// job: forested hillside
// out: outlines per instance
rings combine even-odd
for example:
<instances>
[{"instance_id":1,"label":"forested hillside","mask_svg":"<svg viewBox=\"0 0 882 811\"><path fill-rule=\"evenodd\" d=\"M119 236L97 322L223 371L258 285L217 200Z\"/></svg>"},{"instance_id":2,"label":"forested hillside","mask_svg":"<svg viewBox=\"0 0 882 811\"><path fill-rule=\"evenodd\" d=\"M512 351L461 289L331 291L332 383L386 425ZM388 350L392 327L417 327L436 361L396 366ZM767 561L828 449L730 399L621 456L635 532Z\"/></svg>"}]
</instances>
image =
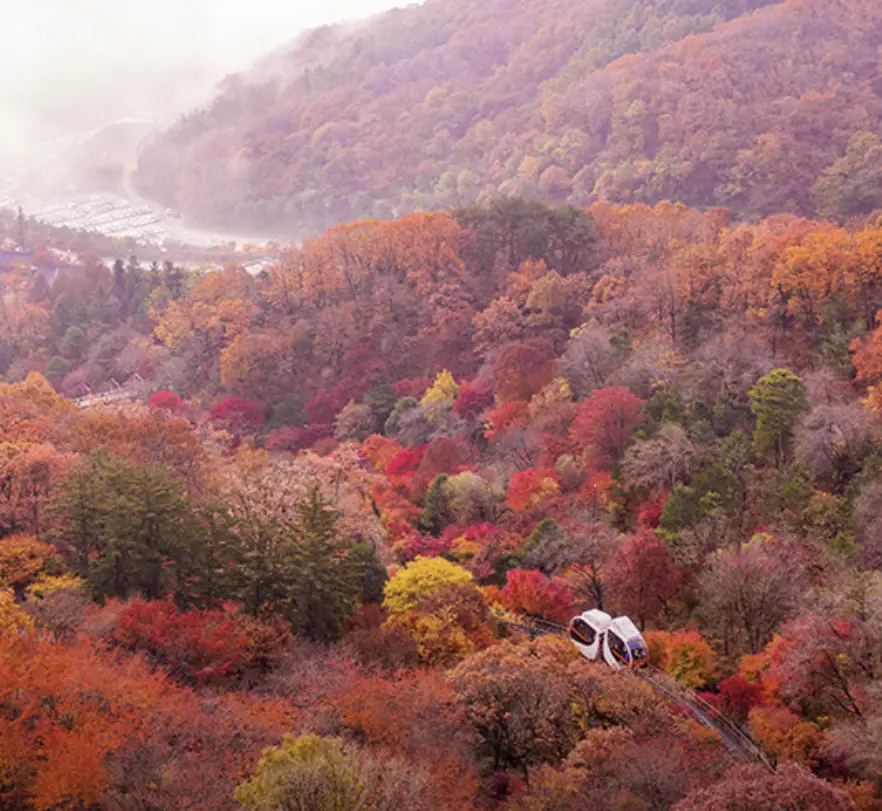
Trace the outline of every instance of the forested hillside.
<instances>
[{"instance_id":1,"label":"forested hillside","mask_svg":"<svg viewBox=\"0 0 882 811\"><path fill-rule=\"evenodd\" d=\"M751 225L732 223L726 209L700 211L679 205L572 208L508 198L478 206L340 226L287 251L269 272L255 279L236 266L201 276L84 261L80 273L53 281L21 267L4 276L0 328L5 380L0 387L0 804L5 809L254 809L597 811L877 811L882 805L882 219L853 220L846 227L780 214ZM562 622L591 606L631 617L647 639L651 663L752 735L766 761L736 766L722 738L633 674L583 660L566 640L528 638L504 621L513 613ZM137 370L154 392L145 402L80 410L62 394L113 369Z\"/></svg>"},{"instance_id":2,"label":"forested hillside","mask_svg":"<svg viewBox=\"0 0 882 811\"><path fill-rule=\"evenodd\" d=\"M627 0L534 0L518 3L430 0L423 5L387 13L356 27L337 26L314 31L252 72L227 79L212 107L189 116L141 151L139 181L143 191L201 223L257 229L299 237L363 216L386 219L418 209L436 209L502 195L535 195L554 203L682 201L697 206L727 205L740 218L755 219L781 211L843 220L880 206L880 92L877 49L882 37L882 7L867 0L792 0L775 6L764 0Z\"/></svg>"}]
</instances>

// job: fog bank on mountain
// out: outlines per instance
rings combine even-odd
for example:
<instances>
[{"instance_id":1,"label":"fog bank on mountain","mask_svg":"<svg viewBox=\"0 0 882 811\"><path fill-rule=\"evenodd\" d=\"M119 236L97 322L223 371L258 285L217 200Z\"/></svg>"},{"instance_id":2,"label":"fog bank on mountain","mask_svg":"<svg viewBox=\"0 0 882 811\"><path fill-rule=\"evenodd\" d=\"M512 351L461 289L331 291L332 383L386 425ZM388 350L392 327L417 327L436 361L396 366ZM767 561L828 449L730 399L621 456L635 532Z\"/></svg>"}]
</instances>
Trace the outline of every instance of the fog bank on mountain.
<instances>
[{"instance_id":1,"label":"fog bank on mountain","mask_svg":"<svg viewBox=\"0 0 882 811\"><path fill-rule=\"evenodd\" d=\"M267 0L202 0L138 2L131 0L33 0L4 7L4 45L0 53L0 104L4 112L0 141L0 170L28 155L37 144L95 129L121 118L167 119L208 98L217 81L295 37L300 30L340 19L365 16L392 5L391 0L330 0L319 5Z\"/></svg>"}]
</instances>

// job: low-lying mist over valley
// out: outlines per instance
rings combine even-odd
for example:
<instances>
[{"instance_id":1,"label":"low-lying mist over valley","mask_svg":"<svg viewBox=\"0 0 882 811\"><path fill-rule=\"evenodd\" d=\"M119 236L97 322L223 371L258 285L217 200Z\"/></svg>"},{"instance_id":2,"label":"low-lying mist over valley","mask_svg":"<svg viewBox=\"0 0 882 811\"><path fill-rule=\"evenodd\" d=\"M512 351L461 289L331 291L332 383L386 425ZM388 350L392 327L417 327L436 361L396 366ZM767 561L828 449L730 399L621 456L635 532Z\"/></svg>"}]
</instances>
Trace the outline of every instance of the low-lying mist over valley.
<instances>
[{"instance_id":1,"label":"low-lying mist over valley","mask_svg":"<svg viewBox=\"0 0 882 811\"><path fill-rule=\"evenodd\" d=\"M4 46L0 55L0 108L4 113L0 133L0 205L22 203L34 208L72 194L111 191L124 197L133 197L126 176L135 165L138 148L145 138L191 110L209 103L220 81L230 73L242 71L308 29L344 19L358 19L393 6L393 0L333 0L320 4L260 0L244 3L239 0L157 0L151 3L115 2L108 0L37 0L3 7Z\"/></svg>"}]
</instances>

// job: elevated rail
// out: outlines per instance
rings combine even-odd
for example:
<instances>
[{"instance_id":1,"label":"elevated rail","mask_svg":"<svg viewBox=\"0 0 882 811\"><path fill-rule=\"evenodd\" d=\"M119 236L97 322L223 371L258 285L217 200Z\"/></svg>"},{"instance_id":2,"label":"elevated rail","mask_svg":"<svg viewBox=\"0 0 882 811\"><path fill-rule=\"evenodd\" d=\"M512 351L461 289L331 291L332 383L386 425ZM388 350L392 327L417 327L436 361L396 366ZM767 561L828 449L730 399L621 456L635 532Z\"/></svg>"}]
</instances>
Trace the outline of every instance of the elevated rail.
<instances>
[{"instance_id":1,"label":"elevated rail","mask_svg":"<svg viewBox=\"0 0 882 811\"><path fill-rule=\"evenodd\" d=\"M139 375L135 375L132 383L125 386L120 386L113 381L114 388L101 392L94 393L90 392L82 397L72 398L72 402L80 408L87 408L129 400L138 400L144 392L143 381Z\"/></svg>"}]
</instances>

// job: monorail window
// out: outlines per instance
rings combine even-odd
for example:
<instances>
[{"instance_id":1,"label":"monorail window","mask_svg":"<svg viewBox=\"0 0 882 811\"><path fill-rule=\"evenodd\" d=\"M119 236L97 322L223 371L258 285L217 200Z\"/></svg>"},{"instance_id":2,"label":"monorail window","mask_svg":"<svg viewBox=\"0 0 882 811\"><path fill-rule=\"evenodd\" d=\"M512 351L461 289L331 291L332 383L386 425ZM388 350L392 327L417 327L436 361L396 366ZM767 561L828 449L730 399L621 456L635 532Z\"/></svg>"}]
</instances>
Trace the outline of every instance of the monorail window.
<instances>
[{"instance_id":1,"label":"monorail window","mask_svg":"<svg viewBox=\"0 0 882 811\"><path fill-rule=\"evenodd\" d=\"M620 661L626 663L630 661L624 640L611 630L607 633L609 647L614 657Z\"/></svg>"},{"instance_id":2,"label":"monorail window","mask_svg":"<svg viewBox=\"0 0 882 811\"><path fill-rule=\"evenodd\" d=\"M627 646L630 653L632 662L637 665L642 665L646 663L648 659L648 650L645 644L642 640L639 639L635 640L630 640Z\"/></svg>"},{"instance_id":3,"label":"monorail window","mask_svg":"<svg viewBox=\"0 0 882 811\"><path fill-rule=\"evenodd\" d=\"M584 645L592 645L596 638L596 634L593 628L586 622L580 618L577 618L572 621L570 628L570 635L572 640Z\"/></svg>"}]
</instances>

